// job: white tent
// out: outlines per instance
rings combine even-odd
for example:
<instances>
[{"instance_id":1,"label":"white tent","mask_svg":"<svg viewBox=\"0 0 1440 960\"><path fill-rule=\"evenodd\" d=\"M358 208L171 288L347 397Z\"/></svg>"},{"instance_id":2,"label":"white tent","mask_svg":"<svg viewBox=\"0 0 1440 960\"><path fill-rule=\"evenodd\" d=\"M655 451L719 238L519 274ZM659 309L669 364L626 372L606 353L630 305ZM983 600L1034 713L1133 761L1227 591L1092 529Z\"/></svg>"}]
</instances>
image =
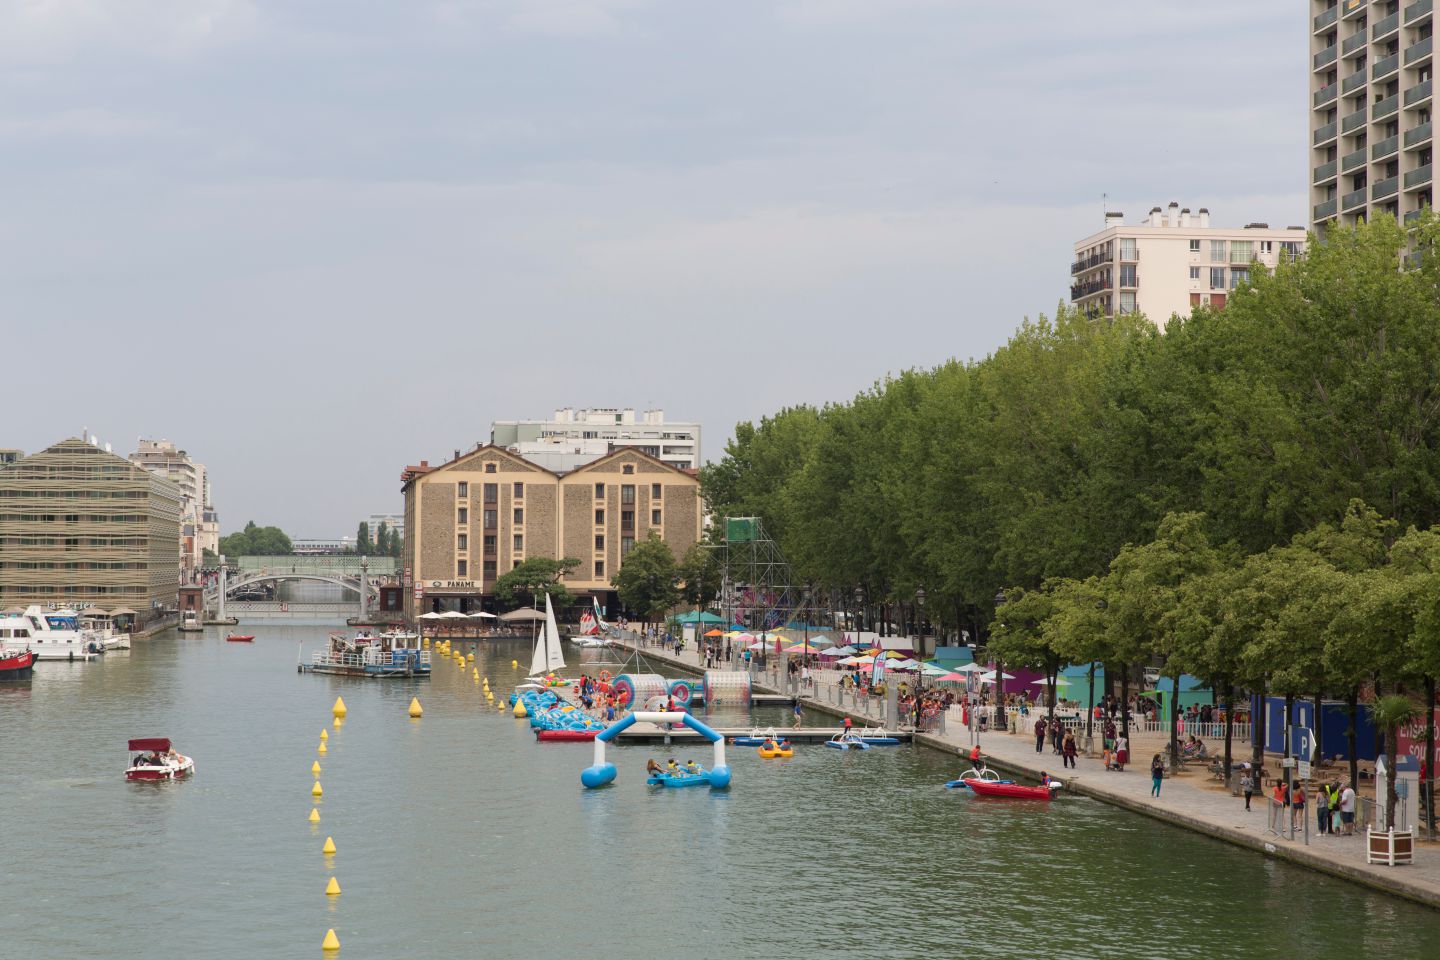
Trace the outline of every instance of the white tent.
<instances>
[{"instance_id":1,"label":"white tent","mask_svg":"<svg viewBox=\"0 0 1440 960\"><path fill-rule=\"evenodd\" d=\"M445 618L443 614L436 612L428 612L419 616L418 619L427 620L436 620Z\"/></svg>"}]
</instances>

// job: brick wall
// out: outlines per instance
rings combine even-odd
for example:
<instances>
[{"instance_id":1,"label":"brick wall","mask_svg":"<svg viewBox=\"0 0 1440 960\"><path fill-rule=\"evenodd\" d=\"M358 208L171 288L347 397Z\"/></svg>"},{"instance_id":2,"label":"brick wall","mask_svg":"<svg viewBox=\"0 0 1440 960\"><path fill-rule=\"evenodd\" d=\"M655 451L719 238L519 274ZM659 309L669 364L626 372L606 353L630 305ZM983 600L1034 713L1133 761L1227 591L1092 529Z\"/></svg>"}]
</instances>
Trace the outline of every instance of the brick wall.
<instances>
[{"instance_id":1,"label":"brick wall","mask_svg":"<svg viewBox=\"0 0 1440 960\"><path fill-rule=\"evenodd\" d=\"M457 510L457 489L454 483L429 482L425 484L421 504L421 544L422 554L416 575L425 580L455 578L454 551Z\"/></svg>"}]
</instances>

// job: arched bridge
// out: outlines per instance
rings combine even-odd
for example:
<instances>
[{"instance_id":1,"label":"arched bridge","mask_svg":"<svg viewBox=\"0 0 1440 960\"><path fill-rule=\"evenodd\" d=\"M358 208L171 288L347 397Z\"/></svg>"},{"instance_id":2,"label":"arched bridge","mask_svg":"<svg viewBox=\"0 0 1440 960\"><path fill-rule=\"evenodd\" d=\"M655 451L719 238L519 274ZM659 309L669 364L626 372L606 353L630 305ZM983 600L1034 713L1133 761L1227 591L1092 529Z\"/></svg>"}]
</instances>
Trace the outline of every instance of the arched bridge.
<instances>
[{"instance_id":1,"label":"arched bridge","mask_svg":"<svg viewBox=\"0 0 1440 960\"><path fill-rule=\"evenodd\" d=\"M264 582L277 582L291 580L327 583L341 587L358 596L361 589L361 580L360 576L335 575L318 573L279 571L257 571L243 574L233 580L225 580L224 589L226 598L231 599L248 587ZM207 603L218 602L221 587L218 581L206 589L205 598ZM370 595L378 594L377 585L367 581L366 588Z\"/></svg>"}]
</instances>

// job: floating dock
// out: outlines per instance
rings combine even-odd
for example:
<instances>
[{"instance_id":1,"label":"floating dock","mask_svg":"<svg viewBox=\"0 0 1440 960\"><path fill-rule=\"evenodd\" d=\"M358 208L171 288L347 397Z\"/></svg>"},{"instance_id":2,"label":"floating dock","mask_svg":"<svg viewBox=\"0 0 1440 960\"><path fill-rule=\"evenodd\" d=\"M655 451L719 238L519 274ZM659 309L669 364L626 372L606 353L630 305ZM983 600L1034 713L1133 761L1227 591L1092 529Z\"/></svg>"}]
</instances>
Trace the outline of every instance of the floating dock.
<instances>
[{"instance_id":1,"label":"floating dock","mask_svg":"<svg viewBox=\"0 0 1440 960\"><path fill-rule=\"evenodd\" d=\"M637 723L617 734L616 743L662 743L668 741L672 743L703 743L703 738L690 729L681 727L666 731L653 724ZM845 731L842 727L802 727L798 729L777 726L773 728L777 738L787 739L795 743L822 743ZM723 736L727 742L734 738L751 736L754 728L716 728L716 732ZM886 731L885 736L896 738L903 743L911 743L913 736L910 732ZM852 732L857 735L862 735L861 729L855 728Z\"/></svg>"}]
</instances>

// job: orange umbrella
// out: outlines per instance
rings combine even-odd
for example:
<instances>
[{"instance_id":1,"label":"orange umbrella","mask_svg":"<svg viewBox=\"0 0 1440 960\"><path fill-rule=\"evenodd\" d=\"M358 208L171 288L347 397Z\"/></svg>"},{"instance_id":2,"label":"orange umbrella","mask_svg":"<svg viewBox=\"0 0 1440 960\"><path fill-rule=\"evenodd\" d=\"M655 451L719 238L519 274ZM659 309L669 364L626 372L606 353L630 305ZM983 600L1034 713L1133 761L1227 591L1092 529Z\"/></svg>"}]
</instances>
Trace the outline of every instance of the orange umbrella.
<instances>
[{"instance_id":1,"label":"orange umbrella","mask_svg":"<svg viewBox=\"0 0 1440 960\"><path fill-rule=\"evenodd\" d=\"M719 637L724 636L724 632L717 629L712 629L704 634L705 637Z\"/></svg>"}]
</instances>

